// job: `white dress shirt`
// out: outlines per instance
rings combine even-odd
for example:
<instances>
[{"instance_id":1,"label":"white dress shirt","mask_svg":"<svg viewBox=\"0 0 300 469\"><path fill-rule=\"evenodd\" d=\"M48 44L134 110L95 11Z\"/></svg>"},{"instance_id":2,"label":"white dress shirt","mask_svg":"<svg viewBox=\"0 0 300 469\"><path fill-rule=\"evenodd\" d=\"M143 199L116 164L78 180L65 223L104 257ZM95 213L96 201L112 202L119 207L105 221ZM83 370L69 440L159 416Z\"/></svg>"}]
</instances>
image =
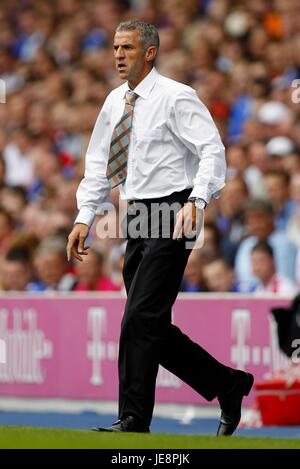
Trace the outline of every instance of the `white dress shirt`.
<instances>
[{"instance_id":1,"label":"white dress shirt","mask_svg":"<svg viewBox=\"0 0 300 469\"><path fill-rule=\"evenodd\" d=\"M134 90L138 97L135 104L128 157L126 181L120 187L121 199L145 199L161 197L189 188L193 188L190 196L202 198L208 203L213 195L217 197L224 184L226 168L224 148L217 129L208 110L199 99L195 91L188 86L162 76L153 68ZM75 223L84 223L91 226L96 213L108 195L110 188L106 175L111 139L114 128L123 114L125 93L129 88L127 81L108 95L96 122L86 154L85 176L77 189L77 199L79 211Z\"/></svg>"},{"instance_id":2,"label":"white dress shirt","mask_svg":"<svg viewBox=\"0 0 300 469\"><path fill-rule=\"evenodd\" d=\"M267 292L272 293L282 294L294 296L299 292L295 284L291 282L288 278L280 276L281 275L275 274L271 279L269 283L265 285L260 282L255 289L255 293L263 293Z\"/></svg>"},{"instance_id":3,"label":"white dress shirt","mask_svg":"<svg viewBox=\"0 0 300 469\"><path fill-rule=\"evenodd\" d=\"M8 143L4 150L3 155L5 162L6 169L5 174L5 181L7 185L12 186L16 186L20 185L22 186L29 187L33 183L34 179L34 165L32 160L29 154L23 153L17 144L13 143Z\"/></svg>"}]
</instances>

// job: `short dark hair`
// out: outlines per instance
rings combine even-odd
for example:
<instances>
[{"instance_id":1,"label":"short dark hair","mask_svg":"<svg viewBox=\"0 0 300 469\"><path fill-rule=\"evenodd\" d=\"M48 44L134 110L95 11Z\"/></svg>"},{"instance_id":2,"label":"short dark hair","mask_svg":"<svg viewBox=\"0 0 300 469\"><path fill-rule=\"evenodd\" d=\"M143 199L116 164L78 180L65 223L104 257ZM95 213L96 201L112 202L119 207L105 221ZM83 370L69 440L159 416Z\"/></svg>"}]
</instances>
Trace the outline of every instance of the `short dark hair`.
<instances>
[{"instance_id":1,"label":"short dark hair","mask_svg":"<svg viewBox=\"0 0 300 469\"><path fill-rule=\"evenodd\" d=\"M6 186L5 185L4 190L7 191L11 194L18 196L22 199L23 203L26 204L27 200L27 192L25 188L21 186Z\"/></svg>"},{"instance_id":2,"label":"short dark hair","mask_svg":"<svg viewBox=\"0 0 300 469\"><path fill-rule=\"evenodd\" d=\"M5 257L5 260L15 262L19 262L24 264L28 264L30 261L30 257L28 249L24 248L11 248L7 253Z\"/></svg>"},{"instance_id":3,"label":"short dark hair","mask_svg":"<svg viewBox=\"0 0 300 469\"><path fill-rule=\"evenodd\" d=\"M258 252L262 252L266 254L270 257L274 258L274 253L272 248L268 242L263 240L258 242L254 245L254 246L251 251L251 253Z\"/></svg>"},{"instance_id":4,"label":"short dark hair","mask_svg":"<svg viewBox=\"0 0 300 469\"><path fill-rule=\"evenodd\" d=\"M290 176L287 172L283 171L275 170L269 170L264 174L264 178L268 177L269 176L273 177L272 176L278 177L286 184L284 185L288 185L290 181Z\"/></svg>"},{"instance_id":5,"label":"short dark hair","mask_svg":"<svg viewBox=\"0 0 300 469\"><path fill-rule=\"evenodd\" d=\"M151 46L155 46L158 50L160 43L159 36L157 28L153 24L147 23L143 21L137 20L131 20L125 21L120 23L116 28L116 32L127 31L131 31L138 30L139 32L141 44L145 51Z\"/></svg>"},{"instance_id":6,"label":"short dark hair","mask_svg":"<svg viewBox=\"0 0 300 469\"><path fill-rule=\"evenodd\" d=\"M255 198L254 198L247 201L244 207L244 212L257 211L263 211L267 214L273 215L273 211L272 206L269 202L263 199Z\"/></svg>"}]
</instances>

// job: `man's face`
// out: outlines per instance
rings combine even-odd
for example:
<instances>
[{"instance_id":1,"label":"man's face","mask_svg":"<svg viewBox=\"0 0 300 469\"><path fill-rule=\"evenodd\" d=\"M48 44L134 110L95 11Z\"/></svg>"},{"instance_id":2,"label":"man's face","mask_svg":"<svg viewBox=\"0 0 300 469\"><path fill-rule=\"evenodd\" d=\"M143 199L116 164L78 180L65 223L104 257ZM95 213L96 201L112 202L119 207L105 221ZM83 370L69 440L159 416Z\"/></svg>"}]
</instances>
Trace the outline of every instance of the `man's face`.
<instances>
[{"instance_id":1,"label":"man's face","mask_svg":"<svg viewBox=\"0 0 300 469\"><path fill-rule=\"evenodd\" d=\"M247 191L242 182L238 179L232 179L231 181L230 179L222 192L222 195L220 199L220 206L222 213L230 217L234 216L241 212L244 205L246 201L248 196Z\"/></svg>"},{"instance_id":2,"label":"man's face","mask_svg":"<svg viewBox=\"0 0 300 469\"><path fill-rule=\"evenodd\" d=\"M271 234L274 229L273 219L272 215L265 211L261 209L252 210L246 211L245 215L245 219L249 232L250 236L255 236L259 239L265 239Z\"/></svg>"},{"instance_id":3,"label":"man's face","mask_svg":"<svg viewBox=\"0 0 300 469\"><path fill-rule=\"evenodd\" d=\"M44 284L48 286L55 287L61 279L66 272L68 267L65 259L63 255L58 251L52 251L54 252L44 253L40 255L36 258L35 266L37 271L38 277Z\"/></svg>"},{"instance_id":4,"label":"man's face","mask_svg":"<svg viewBox=\"0 0 300 469\"><path fill-rule=\"evenodd\" d=\"M275 271L274 261L272 257L266 253L259 251L254 251L251 255L251 261L253 274L260 279L263 283L267 283L271 280L273 275L274 275Z\"/></svg>"},{"instance_id":5,"label":"man's face","mask_svg":"<svg viewBox=\"0 0 300 469\"><path fill-rule=\"evenodd\" d=\"M207 286L209 291L216 292L229 292L231 288L233 281L233 274L230 268L226 266L226 264L221 260L216 260L206 265L203 269L203 275Z\"/></svg>"},{"instance_id":6,"label":"man's face","mask_svg":"<svg viewBox=\"0 0 300 469\"><path fill-rule=\"evenodd\" d=\"M86 256L85 256L82 262L78 261L75 262L75 271L80 283L82 283L90 287L95 286L98 280L102 273L101 264L100 266L99 260L96 254L92 251Z\"/></svg>"},{"instance_id":7,"label":"man's face","mask_svg":"<svg viewBox=\"0 0 300 469\"><path fill-rule=\"evenodd\" d=\"M7 260L3 262L1 274L2 272L2 285L5 291L22 291L26 290L26 286L30 280L30 271L27 265L22 262L15 260L16 261L11 260Z\"/></svg>"},{"instance_id":8,"label":"man's face","mask_svg":"<svg viewBox=\"0 0 300 469\"><path fill-rule=\"evenodd\" d=\"M279 208L284 202L286 202L289 197L289 189L288 185L283 178L279 175L267 175L264 179L267 195L275 209Z\"/></svg>"},{"instance_id":9,"label":"man's face","mask_svg":"<svg viewBox=\"0 0 300 469\"><path fill-rule=\"evenodd\" d=\"M141 44L138 30L133 30L129 31L123 31L115 33L114 42L114 53L116 68L119 74L120 78L126 80L131 84L131 83L135 86L146 76L149 65L149 62L146 58L147 53L143 49Z\"/></svg>"}]
</instances>

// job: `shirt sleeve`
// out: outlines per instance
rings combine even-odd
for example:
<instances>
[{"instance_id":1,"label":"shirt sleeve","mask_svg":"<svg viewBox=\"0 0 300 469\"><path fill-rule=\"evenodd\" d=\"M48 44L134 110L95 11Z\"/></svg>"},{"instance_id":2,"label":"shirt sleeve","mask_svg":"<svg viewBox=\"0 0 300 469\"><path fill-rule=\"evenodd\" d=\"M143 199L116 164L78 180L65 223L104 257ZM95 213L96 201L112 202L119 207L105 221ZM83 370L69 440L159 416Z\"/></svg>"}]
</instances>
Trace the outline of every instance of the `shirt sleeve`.
<instances>
[{"instance_id":1,"label":"shirt sleeve","mask_svg":"<svg viewBox=\"0 0 300 469\"><path fill-rule=\"evenodd\" d=\"M109 193L110 187L106 174L111 133L110 130L109 113L109 96L105 102L99 114L93 130L86 154L85 165L85 170L84 177L79 186L76 194L79 213L74 223L84 223L90 227L94 220L96 214L104 200L106 199Z\"/></svg>"},{"instance_id":2,"label":"shirt sleeve","mask_svg":"<svg viewBox=\"0 0 300 469\"><path fill-rule=\"evenodd\" d=\"M199 158L199 165L198 170L193 181L194 186L190 196L204 199L208 203L212 197L218 198L220 190L224 187L226 171L225 149L218 131L208 110L198 97L194 89L188 87L176 95L172 108L169 120L169 124L171 129L186 147L195 155Z\"/></svg>"}]
</instances>

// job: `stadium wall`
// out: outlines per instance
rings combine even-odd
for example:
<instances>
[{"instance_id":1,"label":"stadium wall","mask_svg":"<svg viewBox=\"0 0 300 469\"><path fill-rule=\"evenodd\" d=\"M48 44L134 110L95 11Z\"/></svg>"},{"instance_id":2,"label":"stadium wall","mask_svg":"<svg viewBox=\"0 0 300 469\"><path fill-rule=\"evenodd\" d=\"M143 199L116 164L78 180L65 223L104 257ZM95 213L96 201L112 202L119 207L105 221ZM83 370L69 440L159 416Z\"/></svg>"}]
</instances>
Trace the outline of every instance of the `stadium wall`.
<instances>
[{"instance_id":1,"label":"stadium wall","mask_svg":"<svg viewBox=\"0 0 300 469\"><path fill-rule=\"evenodd\" d=\"M14 295L0 297L0 396L110 400L117 400L117 366L118 340L121 318L126 298L119 294L100 294L60 295L56 294L45 296ZM192 338L217 358L228 365L253 372L258 382L269 372L273 372L287 365L287 360L278 349L276 325L270 314L270 308L274 306L286 306L289 302L289 298L277 297L253 297L240 295L180 294L173 310L173 322ZM166 370L160 367L157 382L157 402L188 403L206 403L199 395ZM254 396L250 394L245 403L252 404Z\"/></svg>"}]
</instances>

